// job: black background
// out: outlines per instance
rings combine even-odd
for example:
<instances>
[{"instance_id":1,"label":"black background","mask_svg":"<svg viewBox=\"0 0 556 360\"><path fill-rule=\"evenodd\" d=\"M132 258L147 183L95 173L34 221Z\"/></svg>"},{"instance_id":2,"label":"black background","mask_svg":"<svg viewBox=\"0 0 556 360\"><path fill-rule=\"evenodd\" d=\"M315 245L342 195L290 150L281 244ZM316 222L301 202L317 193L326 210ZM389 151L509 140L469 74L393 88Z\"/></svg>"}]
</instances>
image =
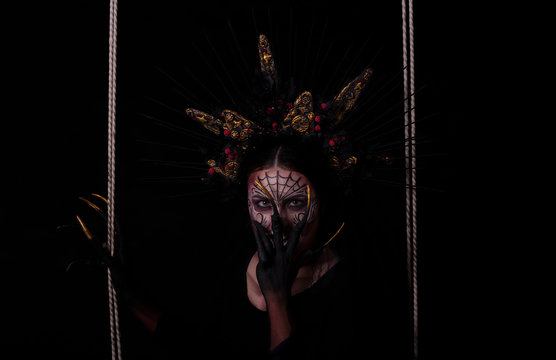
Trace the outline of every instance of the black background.
<instances>
[{"instance_id":1,"label":"black background","mask_svg":"<svg viewBox=\"0 0 556 360\"><path fill-rule=\"evenodd\" d=\"M375 71L376 84L368 92L379 105L366 104L367 116L386 114L378 134L382 142L399 141L403 135L401 110L401 5L388 1L372 2L364 9L360 2L251 3L179 5L175 2L120 2L118 25L117 211L131 258L132 268L142 287L166 305L185 308L199 304L212 293L212 278L225 269L221 265L235 248L228 234L243 229L242 213L221 202L215 192L199 193L204 187L187 182L145 182L140 179L156 176L181 176L180 170L146 164L143 159L178 160L199 155L144 143L148 141L195 148L202 144L198 139L154 124L149 118L155 117L188 130L194 129L184 117L183 109L218 104L232 109L242 92L247 92L249 72L257 66L256 35L264 32L271 41L280 74L294 75L299 90L324 91L330 97L369 63ZM87 258L90 252L85 240L70 229L56 230L58 225L75 224L75 214L82 210L76 199L94 192L106 194L106 140L108 45L108 1L83 1L52 4L34 4L28 9L9 9L17 36L7 40L13 62L4 71L13 84L7 106L18 110L6 124L3 137L10 146L3 152L9 171L2 212L3 239L2 264L7 335L2 338L10 348L35 354L72 358L103 358L109 351L106 289L102 270L78 265L71 274L64 271L71 260ZM420 340L421 358L436 358L453 340L451 332L445 330L462 315L452 311L454 275L453 194L455 171L455 127L463 113L454 85L460 77L449 18L454 9L418 3L415 10L418 153L419 212ZM362 253L377 252L399 301L401 312L406 311L405 285L404 190L402 186L372 183L373 187L361 196L358 224L373 223L361 233L384 237L354 244ZM386 171L385 179L403 182L402 169ZM391 90L384 100L380 96L383 89ZM144 336L132 328L133 336Z\"/></svg>"}]
</instances>

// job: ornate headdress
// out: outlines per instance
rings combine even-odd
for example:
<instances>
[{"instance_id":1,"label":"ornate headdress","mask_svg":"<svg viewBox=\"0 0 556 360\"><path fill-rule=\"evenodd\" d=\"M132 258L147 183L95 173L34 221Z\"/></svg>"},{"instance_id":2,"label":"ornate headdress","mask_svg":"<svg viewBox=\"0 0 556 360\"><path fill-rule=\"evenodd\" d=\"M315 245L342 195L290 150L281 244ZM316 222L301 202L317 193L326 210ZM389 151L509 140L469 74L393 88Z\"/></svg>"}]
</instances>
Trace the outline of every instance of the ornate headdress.
<instances>
[{"instance_id":1,"label":"ornate headdress","mask_svg":"<svg viewBox=\"0 0 556 360\"><path fill-rule=\"evenodd\" d=\"M224 110L217 114L209 114L199 110L190 108L186 110L187 116L197 121L214 134L223 137L227 140L226 144L217 156L207 161L209 175L222 175L234 183L237 179L240 166L243 156L248 149L254 137L265 135L295 135L322 138L325 154L329 159L330 165L339 173L345 173L354 167L358 160L351 150L345 133L337 129L349 111L353 109L357 100L367 84L369 79L372 74L372 70L367 68L363 72L350 82L335 96L330 101L319 103L316 107L311 92L305 90L294 99L275 97L272 102L258 109L251 120L232 110ZM279 81L274 60L269 42L265 35L259 35L258 48L260 63L260 70L267 89L276 89Z\"/></svg>"}]
</instances>

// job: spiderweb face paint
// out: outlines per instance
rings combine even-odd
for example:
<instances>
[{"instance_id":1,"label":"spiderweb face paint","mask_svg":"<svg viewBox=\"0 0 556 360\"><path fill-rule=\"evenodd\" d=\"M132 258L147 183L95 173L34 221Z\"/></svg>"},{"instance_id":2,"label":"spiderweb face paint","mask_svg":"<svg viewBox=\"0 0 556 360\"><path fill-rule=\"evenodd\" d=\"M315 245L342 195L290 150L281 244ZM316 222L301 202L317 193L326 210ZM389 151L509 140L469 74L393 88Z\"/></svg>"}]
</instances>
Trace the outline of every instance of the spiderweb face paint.
<instances>
[{"instance_id":1,"label":"spiderweb face paint","mask_svg":"<svg viewBox=\"0 0 556 360\"><path fill-rule=\"evenodd\" d=\"M309 217L302 234L302 238L312 234L316 228L318 209L318 197L314 192L314 188L309 180L301 173L276 166L269 168L260 170L251 174L248 184L248 202L249 212L251 219L262 224L268 233L272 233L271 226L271 218L273 210L271 201L265 192L256 183L257 180L270 194L275 202L283 225L285 235L305 216L307 209L307 184L311 189L311 201Z\"/></svg>"}]
</instances>

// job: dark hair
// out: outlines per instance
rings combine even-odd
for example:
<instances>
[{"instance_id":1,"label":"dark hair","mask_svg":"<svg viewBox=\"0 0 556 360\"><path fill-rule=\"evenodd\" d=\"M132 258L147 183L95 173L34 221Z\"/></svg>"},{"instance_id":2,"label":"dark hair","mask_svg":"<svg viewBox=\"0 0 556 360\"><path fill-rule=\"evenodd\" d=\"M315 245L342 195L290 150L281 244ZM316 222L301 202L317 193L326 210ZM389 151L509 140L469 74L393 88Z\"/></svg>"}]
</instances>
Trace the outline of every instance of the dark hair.
<instances>
[{"instance_id":1,"label":"dark hair","mask_svg":"<svg viewBox=\"0 0 556 360\"><path fill-rule=\"evenodd\" d=\"M303 174L310 180L319 196L319 212L320 220L319 233L317 237L317 244L324 242L333 235L340 225L343 219L345 196L343 185L340 181L335 170L331 167L322 144L322 139L310 136L276 136L271 135L258 138L256 142L251 144L245 156L239 172L239 185L245 197L248 177L252 173L260 169L273 166L276 161L279 165Z\"/></svg>"}]
</instances>

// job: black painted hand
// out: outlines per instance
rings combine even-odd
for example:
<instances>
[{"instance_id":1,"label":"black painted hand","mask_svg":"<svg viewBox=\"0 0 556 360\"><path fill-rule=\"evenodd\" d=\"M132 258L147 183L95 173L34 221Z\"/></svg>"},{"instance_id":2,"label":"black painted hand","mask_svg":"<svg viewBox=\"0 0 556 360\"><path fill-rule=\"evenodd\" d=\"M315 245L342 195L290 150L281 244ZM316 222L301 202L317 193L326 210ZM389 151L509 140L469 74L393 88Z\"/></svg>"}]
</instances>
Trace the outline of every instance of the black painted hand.
<instances>
[{"instance_id":1,"label":"black painted hand","mask_svg":"<svg viewBox=\"0 0 556 360\"><path fill-rule=\"evenodd\" d=\"M107 199L97 194L92 194L89 198L79 197L80 202L83 206L80 208L79 215L76 215L77 224L89 242L93 250L93 254L87 263L91 264L100 265L110 269L113 281L117 289L124 285L124 259L122 239L118 222L114 221L114 251L112 255L109 249L107 235Z\"/></svg>"},{"instance_id":2,"label":"black painted hand","mask_svg":"<svg viewBox=\"0 0 556 360\"><path fill-rule=\"evenodd\" d=\"M276 204L271 198L273 210L273 214L271 218L272 224L272 234L268 234L260 223L252 221L256 241L259 260L256 270L257 279L259 283L260 288L267 303L276 299L287 300L290 295L291 287L299 269L299 262L294 260L294 253L299 241L300 236L307 221L309 211L307 209L302 218L295 226L286 237L284 233L280 216Z\"/></svg>"}]
</instances>

